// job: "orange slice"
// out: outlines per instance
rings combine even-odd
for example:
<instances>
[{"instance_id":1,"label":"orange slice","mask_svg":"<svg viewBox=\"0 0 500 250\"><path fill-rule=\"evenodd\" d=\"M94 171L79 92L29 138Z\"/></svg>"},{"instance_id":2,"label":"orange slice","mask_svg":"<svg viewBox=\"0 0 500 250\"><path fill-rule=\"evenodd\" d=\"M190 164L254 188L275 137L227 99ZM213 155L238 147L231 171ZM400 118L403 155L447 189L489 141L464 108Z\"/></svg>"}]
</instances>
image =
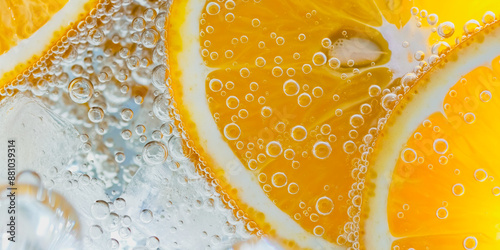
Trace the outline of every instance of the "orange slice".
<instances>
[{"instance_id":1,"label":"orange slice","mask_svg":"<svg viewBox=\"0 0 500 250\"><path fill-rule=\"evenodd\" d=\"M0 27L0 88L7 84L42 57L68 30L72 26L88 14L92 7L96 6L98 0L58 0L54 1L32 0L26 0L14 1L9 0L0 2L0 20L2 24Z\"/></svg>"},{"instance_id":2,"label":"orange slice","mask_svg":"<svg viewBox=\"0 0 500 250\"><path fill-rule=\"evenodd\" d=\"M171 88L180 118L180 125L189 139L187 146L195 149L202 162L207 164L214 173L201 167L208 176L215 177L222 190L230 194L226 202L234 208L237 216L249 220L248 227L251 231L257 227L266 233L282 239L290 246L328 248L357 241L357 224L359 220L360 194L354 160L361 154L358 147L363 141L363 137L386 111L377 103L382 89L390 87L394 72L388 70L397 62L389 63L391 58L407 61L406 54L392 53L402 49L400 41L390 45L382 32L393 33L409 19L410 7L406 3L396 9L407 9L388 20L380 13L391 14L391 6L379 5L371 1L337 1L338 8L331 8L329 1L230 1L221 2L193 0L173 3L170 19L168 39Z\"/></svg>"},{"instance_id":3,"label":"orange slice","mask_svg":"<svg viewBox=\"0 0 500 250\"><path fill-rule=\"evenodd\" d=\"M498 249L500 245L499 231L500 221L499 205L500 185L497 175L495 152L499 146L499 128L498 110L500 103L498 99L500 70L500 25L494 22L456 47L415 83L415 87L400 101L378 139L375 152L370 161L370 188L365 189L365 197L369 198L364 207L365 216L363 241L365 246L378 246L383 249Z\"/></svg>"},{"instance_id":4,"label":"orange slice","mask_svg":"<svg viewBox=\"0 0 500 250\"><path fill-rule=\"evenodd\" d=\"M466 38L482 29L473 22L466 23L466 36L449 26L453 18L439 22L427 8L438 14L449 11L433 1L287 1L213 1L191 0L174 2L168 28L169 73L166 79L177 110L172 113L185 138L185 146L200 170L216 186L227 206L233 209L236 217L247 221L247 230L258 235L267 234L277 238L288 247L320 249L388 249L392 246L407 249L404 240L427 236L420 231L435 218L416 217L411 221L415 233L409 233L405 223L393 219L395 207L418 203L426 200L416 195L414 203L405 194L420 187L406 187L404 179L393 172L400 167L398 160L412 131L428 116L437 111L436 106L462 73L470 72L500 53L499 46L495 46L495 17L489 13L484 21L490 25L472 38ZM450 231L442 240L433 238L419 246L443 246L468 233L456 234ZM471 7L471 13L483 13L496 3ZM427 73L429 84L420 76L432 67L434 73L442 66L444 74ZM458 47L449 46L452 40L462 41ZM389 117L389 122L381 138L380 132ZM423 114L414 116L415 109Z\"/></svg>"}]
</instances>

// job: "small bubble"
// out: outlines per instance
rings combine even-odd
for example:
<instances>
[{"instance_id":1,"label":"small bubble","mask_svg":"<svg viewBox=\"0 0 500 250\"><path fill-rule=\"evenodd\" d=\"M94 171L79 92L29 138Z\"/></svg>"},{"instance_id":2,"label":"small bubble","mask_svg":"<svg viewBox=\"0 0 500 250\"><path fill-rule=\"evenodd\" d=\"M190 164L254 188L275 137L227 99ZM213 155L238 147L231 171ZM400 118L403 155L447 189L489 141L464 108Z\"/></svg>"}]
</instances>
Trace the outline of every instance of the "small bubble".
<instances>
[{"instance_id":1,"label":"small bubble","mask_svg":"<svg viewBox=\"0 0 500 250\"><path fill-rule=\"evenodd\" d=\"M487 102L491 100L492 96L491 92L487 90L485 90L481 92L479 97L482 102Z\"/></svg>"},{"instance_id":2,"label":"small bubble","mask_svg":"<svg viewBox=\"0 0 500 250\"><path fill-rule=\"evenodd\" d=\"M125 157L126 158L124 153L122 152L117 152L115 155L115 161L118 163L122 163L125 161Z\"/></svg>"},{"instance_id":3,"label":"small bubble","mask_svg":"<svg viewBox=\"0 0 500 250\"><path fill-rule=\"evenodd\" d=\"M99 123L103 121L104 115L104 111L99 107L91 107L88 112L88 117L91 122L95 123Z\"/></svg>"},{"instance_id":4,"label":"small bubble","mask_svg":"<svg viewBox=\"0 0 500 250\"><path fill-rule=\"evenodd\" d=\"M448 148L448 142L444 139L440 139L442 138L434 140L433 147L434 151L439 154L445 154L447 152Z\"/></svg>"},{"instance_id":5,"label":"small bubble","mask_svg":"<svg viewBox=\"0 0 500 250\"><path fill-rule=\"evenodd\" d=\"M315 66L320 66L324 65L327 61L327 59L326 55L322 52L318 52L314 54L313 57L312 61Z\"/></svg>"},{"instance_id":6,"label":"small bubble","mask_svg":"<svg viewBox=\"0 0 500 250\"><path fill-rule=\"evenodd\" d=\"M331 213L333 211L334 207L333 201L328 197L324 196L320 198L319 198L316 203L316 211L321 215L327 215Z\"/></svg>"},{"instance_id":7,"label":"small bubble","mask_svg":"<svg viewBox=\"0 0 500 250\"><path fill-rule=\"evenodd\" d=\"M357 148L356 144L352 141L346 141L343 146L344 152L348 154L351 154L355 152Z\"/></svg>"},{"instance_id":8,"label":"small bubble","mask_svg":"<svg viewBox=\"0 0 500 250\"><path fill-rule=\"evenodd\" d=\"M297 194L299 190L299 188L298 184L297 184L293 182L289 184L288 187L288 192L293 195L293 194Z\"/></svg>"},{"instance_id":9,"label":"small bubble","mask_svg":"<svg viewBox=\"0 0 500 250\"><path fill-rule=\"evenodd\" d=\"M382 92L380 87L377 85L371 85L369 88L369 93L370 97L374 97L378 96Z\"/></svg>"},{"instance_id":10,"label":"small bubble","mask_svg":"<svg viewBox=\"0 0 500 250\"><path fill-rule=\"evenodd\" d=\"M444 22L439 25L437 31L439 36L440 36L443 38L448 38L452 36L454 34L455 28L454 24L452 22L446 21L448 22Z\"/></svg>"},{"instance_id":11,"label":"small bubble","mask_svg":"<svg viewBox=\"0 0 500 250\"><path fill-rule=\"evenodd\" d=\"M239 104L239 99L235 96L231 96L226 99L226 103L227 107L231 109L235 109L238 108Z\"/></svg>"},{"instance_id":12,"label":"small bubble","mask_svg":"<svg viewBox=\"0 0 500 250\"><path fill-rule=\"evenodd\" d=\"M121 137L125 140L129 140L132 136L132 132L130 130L126 129L121 132Z\"/></svg>"},{"instance_id":13,"label":"small bubble","mask_svg":"<svg viewBox=\"0 0 500 250\"><path fill-rule=\"evenodd\" d=\"M125 121L130 121L133 117L134 114L132 110L128 108L124 108L121 112L120 114L121 118Z\"/></svg>"},{"instance_id":14,"label":"small bubble","mask_svg":"<svg viewBox=\"0 0 500 250\"><path fill-rule=\"evenodd\" d=\"M141 222L146 223L148 223L152 221L153 219L153 214L150 210L146 209L142 210L139 217L140 217Z\"/></svg>"},{"instance_id":15,"label":"small bubble","mask_svg":"<svg viewBox=\"0 0 500 250\"><path fill-rule=\"evenodd\" d=\"M456 196L462 196L464 193L465 189L463 185L461 184L457 184L453 185L452 189L452 193Z\"/></svg>"},{"instance_id":16,"label":"small bubble","mask_svg":"<svg viewBox=\"0 0 500 250\"><path fill-rule=\"evenodd\" d=\"M477 170L476 169L474 173L474 177L477 181L481 182L484 182L488 177L488 175L486 171L482 169L478 169Z\"/></svg>"},{"instance_id":17,"label":"small bubble","mask_svg":"<svg viewBox=\"0 0 500 250\"><path fill-rule=\"evenodd\" d=\"M291 79L290 79L286 81L285 82L283 85L283 92L288 96L292 96L297 95L300 89L299 85L295 80Z\"/></svg>"},{"instance_id":18,"label":"small bubble","mask_svg":"<svg viewBox=\"0 0 500 250\"><path fill-rule=\"evenodd\" d=\"M215 15L219 13L220 11L220 7L218 3L214 2L211 2L207 4L206 9L206 10L209 15Z\"/></svg>"},{"instance_id":19,"label":"small bubble","mask_svg":"<svg viewBox=\"0 0 500 250\"><path fill-rule=\"evenodd\" d=\"M322 236L324 234L325 230L323 227L318 225L319 226L315 226L313 230L314 235L318 236Z\"/></svg>"},{"instance_id":20,"label":"small bubble","mask_svg":"<svg viewBox=\"0 0 500 250\"><path fill-rule=\"evenodd\" d=\"M350 123L353 128L358 128L364 124L364 119L361 115L357 114L353 115L352 115L350 119Z\"/></svg>"},{"instance_id":21,"label":"small bubble","mask_svg":"<svg viewBox=\"0 0 500 250\"><path fill-rule=\"evenodd\" d=\"M309 106L312 101L312 100L311 96L307 93L303 93L299 95L297 101L298 99L298 105L302 107L306 107Z\"/></svg>"},{"instance_id":22,"label":"small bubble","mask_svg":"<svg viewBox=\"0 0 500 250\"><path fill-rule=\"evenodd\" d=\"M471 34L477 31L481 26L479 22L477 20L471 19L464 24L463 29L466 35L467 34Z\"/></svg>"},{"instance_id":23,"label":"small bubble","mask_svg":"<svg viewBox=\"0 0 500 250\"><path fill-rule=\"evenodd\" d=\"M435 14L431 14L427 16L427 21L431 26L437 24L439 19L438 20L438 16Z\"/></svg>"},{"instance_id":24,"label":"small bubble","mask_svg":"<svg viewBox=\"0 0 500 250\"><path fill-rule=\"evenodd\" d=\"M382 99L381 104L383 108L387 111L388 111L392 110L395 106L398 99L396 95L392 93L388 93L390 94L386 94Z\"/></svg>"},{"instance_id":25,"label":"small bubble","mask_svg":"<svg viewBox=\"0 0 500 250\"><path fill-rule=\"evenodd\" d=\"M152 83L157 89L161 90L165 90L166 88L166 77L167 67L164 65L162 64L157 66L153 69L152 76Z\"/></svg>"},{"instance_id":26,"label":"small bubble","mask_svg":"<svg viewBox=\"0 0 500 250\"><path fill-rule=\"evenodd\" d=\"M272 182L273 186L277 187L278 188L284 187L287 183L287 176L282 172L278 172L274 174L273 174L272 178Z\"/></svg>"},{"instance_id":27,"label":"small bubble","mask_svg":"<svg viewBox=\"0 0 500 250\"><path fill-rule=\"evenodd\" d=\"M306 139L307 135L307 131L305 128L305 127L299 125L294 127L293 127L291 131L291 135L293 139L293 140L298 141L302 141Z\"/></svg>"},{"instance_id":28,"label":"small bubble","mask_svg":"<svg viewBox=\"0 0 500 250\"><path fill-rule=\"evenodd\" d=\"M333 69L338 69L341 65L341 63L339 59L334 57L333 57L329 59L328 62L329 67L331 67Z\"/></svg>"},{"instance_id":29,"label":"small bubble","mask_svg":"<svg viewBox=\"0 0 500 250\"><path fill-rule=\"evenodd\" d=\"M464 114L464 120L467 124L471 124L474 123L474 122L476 118L474 114L475 113L468 113Z\"/></svg>"},{"instance_id":30,"label":"small bubble","mask_svg":"<svg viewBox=\"0 0 500 250\"><path fill-rule=\"evenodd\" d=\"M417 159L417 155L415 151L416 150L414 150L410 148L407 148L403 150L401 154L401 159L406 163L413 163Z\"/></svg>"},{"instance_id":31,"label":"small bubble","mask_svg":"<svg viewBox=\"0 0 500 250\"><path fill-rule=\"evenodd\" d=\"M110 212L110 210L109 206L107 202L102 200L97 200L91 207L91 213L94 218L100 220L102 220L109 216Z\"/></svg>"},{"instance_id":32,"label":"small bubble","mask_svg":"<svg viewBox=\"0 0 500 250\"><path fill-rule=\"evenodd\" d=\"M154 48L156 45L159 39L159 34L156 30L152 29L147 29L145 30L144 30L141 36L141 41L145 48Z\"/></svg>"},{"instance_id":33,"label":"small bubble","mask_svg":"<svg viewBox=\"0 0 500 250\"><path fill-rule=\"evenodd\" d=\"M491 11L487 11L483 16L482 18L482 22L485 24L489 24L494 22L496 19L496 18L495 14Z\"/></svg>"},{"instance_id":34,"label":"small bubble","mask_svg":"<svg viewBox=\"0 0 500 250\"><path fill-rule=\"evenodd\" d=\"M476 249L476 248L478 244L478 240L473 236L469 236L465 238L463 242L463 245L466 250L472 250Z\"/></svg>"},{"instance_id":35,"label":"small bubble","mask_svg":"<svg viewBox=\"0 0 500 250\"><path fill-rule=\"evenodd\" d=\"M88 102L91 98L94 92L94 87L92 83L92 82L87 79L79 77L72 80L69 85L68 90L70 97L75 103L79 103L80 104Z\"/></svg>"},{"instance_id":36,"label":"small bubble","mask_svg":"<svg viewBox=\"0 0 500 250\"><path fill-rule=\"evenodd\" d=\"M282 152L282 147L280 143L276 141L270 141L266 146L266 151L267 155L268 155L272 157L278 157Z\"/></svg>"},{"instance_id":37,"label":"small bubble","mask_svg":"<svg viewBox=\"0 0 500 250\"><path fill-rule=\"evenodd\" d=\"M89 228L89 236L93 239L95 240L101 238L102 234L103 236L103 231L101 227L97 225L94 225Z\"/></svg>"},{"instance_id":38,"label":"small bubble","mask_svg":"<svg viewBox=\"0 0 500 250\"><path fill-rule=\"evenodd\" d=\"M492 192L494 196L499 196L500 194L500 187L496 186L497 187L493 187Z\"/></svg>"},{"instance_id":39,"label":"small bubble","mask_svg":"<svg viewBox=\"0 0 500 250\"><path fill-rule=\"evenodd\" d=\"M151 141L144 146L142 153L144 161L148 164L157 165L155 164L160 164L166 161L168 155L167 148L163 143L156 141Z\"/></svg>"},{"instance_id":40,"label":"small bubble","mask_svg":"<svg viewBox=\"0 0 500 250\"><path fill-rule=\"evenodd\" d=\"M150 249L157 249L160 245L160 241L157 237L153 236L152 236L148 238L146 242L146 246Z\"/></svg>"},{"instance_id":41,"label":"small bubble","mask_svg":"<svg viewBox=\"0 0 500 250\"><path fill-rule=\"evenodd\" d=\"M329 143L320 141L314 144L313 149L312 151L314 156L319 159L325 159L329 157L332 151L332 149Z\"/></svg>"},{"instance_id":42,"label":"small bubble","mask_svg":"<svg viewBox=\"0 0 500 250\"><path fill-rule=\"evenodd\" d=\"M448 211L445 207L441 207L437 209L436 214L437 218L440 219L446 219L448 216Z\"/></svg>"},{"instance_id":43,"label":"small bubble","mask_svg":"<svg viewBox=\"0 0 500 250\"><path fill-rule=\"evenodd\" d=\"M237 124L233 123L229 123L231 124L227 124L224 128L224 136L229 140L237 140L239 137L241 133L241 129L240 128Z\"/></svg>"}]
</instances>

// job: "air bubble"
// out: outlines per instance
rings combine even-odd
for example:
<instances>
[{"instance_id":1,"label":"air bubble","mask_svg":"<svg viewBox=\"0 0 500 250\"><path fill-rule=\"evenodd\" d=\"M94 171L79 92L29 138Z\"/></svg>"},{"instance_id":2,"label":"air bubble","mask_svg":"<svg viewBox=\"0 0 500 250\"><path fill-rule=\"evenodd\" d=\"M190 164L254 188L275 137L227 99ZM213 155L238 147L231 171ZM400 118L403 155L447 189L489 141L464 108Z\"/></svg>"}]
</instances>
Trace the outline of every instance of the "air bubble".
<instances>
[{"instance_id":1,"label":"air bubble","mask_svg":"<svg viewBox=\"0 0 500 250\"><path fill-rule=\"evenodd\" d=\"M95 123L99 123L103 121L104 115L104 111L99 107L93 107L89 109L88 113L88 117L91 122Z\"/></svg>"},{"instance_id":2,"label":"air bubble","mask_svg":"<svg viewBox=\"0 0 500 250\"><path fill-rule=\"evenodd\" d=\"M491 100L492 96L491 92L487 90L485 90L481 92L479 97L482 102L487 102Z\"/></svg>"},{"instance_id":3,"label":"air bubble","mask_svg":"<svg viewBox=\"0 0 500 250\"><path fill-rule=\"evenodd\" d=\"M388 111L392 110L395 106L398 99L396 95L392 93L388 93L390 94L386 94L382 99L381 104L383 108L387 111Z\"/></svg>"},{"instance_id":4,"label":"air bubble","mask_svg":"<svg viewBox=\"0 0 500 250\"><path fill-rule=\"evenodd\" d=\"M282 152L282 147L280 143L276 141L270 141L266 146L266 151L267 155L268 155L272 157L278 157Z\"/></svg>"},{"instance_id":5,"label":"air bubble","mask_svg":"<svg viewBox=\"0 0 500 250\"><path fill-rule=\"evenodd\" d=\"M463 242L463 245L466 250L472 250L476 249L476 248L478 244L478 240L473 236L469 236L465 238Z\"/></svg>"},{"instance_id":6,"label":"air bubble","mask_svg":"<svg viewBox=\"0 0 500 250\"><path fill-rule=\"evenodd\" d=\"M328 197L324 196L320 198L319 198L316 203L316 211L321 215L327 215L331 213L333 211L334 207L333 201Z\"/></svg>"},{"instance_id":7,"label":"air bubble","mask_svg":"<svg viewBox=\"0 0 500 250\"><path fill-rule=\"evenodd\" d=\"M293 127L291 131L291 135L293 140L298 141L302 141L306 139L307 135L307 131L305 128L305 127L299 125L294 127Z\"/></svg>"},{"instance_id":8,"label":"air bubble","mask_svg":"<svg viewBox=\"0 0 500 250\"><path fill-rule=\"evenodd\" d=\"M441 207L437 209L436 214L437 218L440 219L446 219L448 216L448 211L445 207Z\"/></svg>"},{"instance_id":9,"label":"air bubble","mask_svg":"<svg viewBox=\"0 0 500 250\"><path fill-rule=\"evenodd\" d=\"M348 154L351 154L355 152L357 148L356 144L352 141L346 141L343 146L344 152Z\"/></svg>"},{"instance_id":10,"label":"air bubble","mask_svg":"<svg viewBox=\"0 0 500 250\"><path fill-rule=\"evenodd\" d=\"M327 59L326 55L322 52L318 52L314 54L313 57L312 61L315 66L320 66L324 65L327 61Z\"/></svg>"},{"instance_id":11,"label":"air bubble","mask_svg":"<svg viewBox=\"0 0 500 250\"><path fill-rule=\"evenodd\" d=\"M227 107L231 109L235 109L238 108L239 104L239 99L235 96L231 96L226 99L226 103Z\"/></svg>"},{"instance_id":12,"label":"air bubble","mask_svg":"<svg viewBox=\"0 0 500 250\"><path fill-rule=\"evenodd\" d=\"M357 114L353 115L352 115L350 119L350 123L353 128L358 128L364 124L364 119L361 115Z\"/></svg>"},{"instance_id":13,"label":"air bubble","mask_svg":"<svg viewBox=\"0 0 500 250\"><path fill-rule=\"evenodd\" d=\"M444 139L440 139L442 138L434 140L433 147L434 151L439 154L445 154L447 152L448 148L448 142Z\"/></svg>"},{"instance_id":14,"label":"air bubble","mask_svg":"<svg viewBox=\"0 0 500 250\"><path fill-rule=\"evenodd\" d=\"M157 66L153 69L152 76L152 83L157 89L162 90L162 91L166 89L166 77L167 67L164 65L162 64Z\"/></svg>"},{"instance_id":15,"label":"air bubble","mask_svg":"<svg viewBox=\"0 0 500 250\"><path fill-rule=\"evenodd\" d=\"M167 148L163 143L156 141L151 141L144 146L142 153L144 161L148 164L155 165L160 164L166 161L168 155Z\"/></svg>"},{"instance_id":16,"label":"air bubble","mask_svg":"<svg viewBox=\"0 0 500 250\"><path fill-rule=\"evenodd\" d=\"M401 154L401 159L406 163L414 163L417 158L417 154L414 149L409 148L407 148L403 150Z\"/></svg>"},{"instance_id":17,"label":"air bubble","mask_svg":"<svg viewBox=\"0 0 500 250\"><path fill-rule=\"evenodd\" d=\"M92 83L92 82L85 78L76 78L71 81L68 88L68 92L70 96L70 97L75 103L79 103L80 104L88 102L91 98L94 92L94 87Z\"/></svg>"},{"instance_id":18,"label":"air bubble","mask_svg":"<svg viewBox=\"0 0 500 250\"><path fill-rule=\"evenodd\" d=\"M283 92L288 96L292 96L297 95L300 89L299 85L295 80L291 79L290 79L286 81L285 82L283 85Z\"/></svg>"},{"instance_id":19,"label":"air bubble","mask_svg":"<svg viewBox=\"0 0 500 250\"><path fill-rule=\"evenodd\" d=\"M315 226L313 230L314 235L318 236L322 236L324 234L325 230L323 227L318 225L319 226Z\"/></svg>"},{"instance_id":20,"label":"air bubble","mask_svg":"<svg viewBox=\"0 0 500 250\"><path fill-rule=\"evenodd\" d=\"M224 128L224 136L229 140L237 140L239 137L241 133L241 129L240 128L237 124L233 123L229 123L231 124L227 124Z\"/></svg>"},{"instance_id":21,"label":"air bubble","mask_svg":"<svg viewBox=\"0 0 500 250\"><path fill-rule=\"evenodd\" d=\"M220 7L218 3L214 2L211 2L207 4L206 9L206 10L209 15L215 15L219 13L220 11Z\"/></svg>"},{"instance_id":22,"label":"air bubble","mask_svg":"<svg viewBox=\"0 0 500 250\"><path fill-rule=\"evenodd\" d=\"M329 157L332 151L332 149L329 143L320 141L314 144L312 152L315 157L319 159L325 159Z\"/></svg>"},{"instance_id":23,"label":"air bubble","mask_svg":"<svg viewBox=\"0 0 500 250\"><path fill-rule=\"evenodd\" d=\"M463 185L458 183L458 184L453 185L452 189L452 193L456 196L462 196L464 194L465 190L465 189Z\"/></svg>"},{"instance_id":24,"label":"air bubble","mask_svg":"<svg viewBox=\"0 0 500 250\"><path fill-rule=\"evenodd\" d=\"M298 184L297 184L293 182L289 184L288 187L288 192L293 195L293 194L297 194L299 190L299 188Z\"/></svg>"},{"instance_id":25,"label":"air bubble","mask_svg":"<svg viewBox=\"0 0 500 250\"><path fill-rule=\"evenodd\" d=\"M496 17L494 13L490 11L488 11L483 15L482 20L482 22L485 24L489 24L494 22L496 19Z\"/></svg>"},{"instance_id":26,"label":"air bubble","mask_svg":"<svg viewBox=\"0 0 500 250\"><path fill-rule=\"evenodd\" d=\"M439 25L437 31L439 36L440 36L443 38L447 38L451 37L454 33L455 31L455 27L453 23L448 21L446 22L444 22Z\"/></svg>"},{"instance_id":27,"label":"air bubble","mask_svg":"<svg viewBox=\"0 0 500 250\"><path fill-rule=\"evenodd\" d=\"M91 207L91 213L94 218L100 220L102 220L108 217L110 213L110 209L108 203L105 201L101 200L97 200Z\"/></svg>"},{"instance_id":28,"label":"air bubble","mask_svg":"<svg viewBox=\"0 0 500 250\"><path fill-rule=\"evenodd\" d=\"M477 20L476 20L473 19L466 22L463 27L465 33L467 34L471 34L477 31L477 29L479 29L481 25L480 24Z\"/></svg>"},{"instance_id":29,"label":"air bubble","mask_svg":"<svg viewBox=\"0 0 500 250\"><path fill-rule=\"evenodd\" d=\"M139 217L141 222L146 224L152 221L153 219L153 214L150 210L146 209L142 210Z\"/></svg>"},{"instance_id":30,"label":"air bubble","mask_svg":"<svg viewBox=\"0 0 500 250\"><path fill-rule=\"evenodd\" d=\"M476 118L474 114L475 113L468 113L464 114L464 120L467 124L471 124L474 123L474 122Z\"/></svg>"},{"instance_id":31,"label":"air bubble","mask_svg":"<svg viewBox=\"0 0 500 250\"><path fill-rule=\"evenodd\" d=\"M309 106L312 101L312 100L311 96L307 93L303 93L298 96L298 105L302 107L306 107Z\"/></svg>"},{"instance_id":32,"label":"air bubble","mask_svg":"<svg viewBox=\"0 0 500 250\"><path fill-rule=\"evenodd\" d=\"M474 177L477 181L481 182L484 182L488 177L488 175L486 171L482 169L478 169L477 170L476 169L474 173Z\"/></svg>"},{"instance_id":33,"label":"air bubble","mask_svg":"<svg viewBox=\"0 0 500 250\"><path fill-rule=\"evenodd\" d=\"M377 85L371 85L369 88L368 92L370 96L371 97L375 97L381 94L381 88Z\"/></svg>"},{"instance_id":34,"label":"air bubble","mask_svg":"<svg viewBox=\"0 0 500 250\"><path fill-rule=\"evenodd\" d=\"M284 187L287 183L287 176L282 172L278 172L274 174L273 174L272 178L272 182L273 186L277 187L278 188Z\"/></svg>"},{"instance_id":35,"label":"air bubble","mask_svg":"<svg viewBox=\"0 0 500 250\"><path fill-rule=\"evenodd\" d=\"M338 69L341 65L341 63L339 59L334 57L333 57L329 59L328 62L329 67L331 67L333 69Z\"/></svg>"}]
</instances>

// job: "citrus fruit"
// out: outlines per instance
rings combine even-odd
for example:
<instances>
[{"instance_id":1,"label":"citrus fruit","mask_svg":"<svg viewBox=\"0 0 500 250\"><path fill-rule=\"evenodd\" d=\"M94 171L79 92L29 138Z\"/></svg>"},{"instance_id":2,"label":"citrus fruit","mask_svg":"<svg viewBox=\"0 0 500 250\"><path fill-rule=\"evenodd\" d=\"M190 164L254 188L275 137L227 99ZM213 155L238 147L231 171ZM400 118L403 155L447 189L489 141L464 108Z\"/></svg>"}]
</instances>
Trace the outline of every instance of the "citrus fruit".
<instances>
[{"instance_id":1,"label":"citrus fruit","mask_svg":"<svg viewBox=\"0 0 500 250\"><path fill-rule=\"evenodd\" d=\"M447 197L478 183L470 180L459 182L443 174L428 180L429 175L412 170L418 177L408 179L410 164L435 160L439 165L445 158L425 157L409 139L418 125L430 115L450 137L433 137L432 130L418 133L436 142L435 148L452 164L450 157L452 138L471 129L460 131L446 130L444 118L440 119L433 113L441 111L435 104L445 101L457 109L465 99L447 100L445 95L463 75L470 72L470 84L476 86L473 79L482 79L487 72L480 67L500 54L495 43L497 26L494 12L498 6L493 2L484 1L470 9L471 16L457 12L457 5L452 2L410 1L193 1L174 2L169 20L167 42L169 52L167 82L176 107L172 114L185 138L185 146L201 172L217 186L224 202L233 210L236 217L247 221L247 229L259 235L266 234L277 238L287 247L322 249L340 248L367 249L442 247L470 247L482 235L493 236L494 221L477 226L469 233L469 222L458 216L455 223L431 230L435 218L424 212L411 217L411 212L430 208L434 214L445 218L451 202ZM453 184L440 194L433 187L439 176ZM466 209L461 211L490 211L491 203L482 210ZM472 206L474 201L465 199L459 204ZM480 174L484 179L489 169L485 166ZM483 14L482 22L470 20ZM462 232L457 227L459 222L465 223ZM427 190L427 196L413 194ZM455 143L469 143L470 138ZM466 121L474 120L471 115L467 115ZM463 23L464 33L457 29ZM431 206L429 201L440 201ZM422 178L418 184L412 180Z\"/></svg>"},{"instance_id":2,"label":"citrus fruit","mask_svg":"<svg viewBox=\"0 0 500 250\"><path fill-rule=\"evenodd\" d=\"M23 73L27 74L32 72L38 65L34 65L48 52L53 52L58 50L57 44L64 35L69 36L77 31L66 34L77 22L82 20L88 15L90 11L99 2L96 0L86 0L82 1L74 0L58 0L52 1L30 0L23 0L19 1L4 1L0 2L0 19L2 23L0 30L0 88L14 80L14 78ZM64 39L67 43L68 36ZM27 71L30 66L31 71Z\"/></svg>"},{"instance_id":3,"label":"citrus fruit","mask_svg":"<svg viewBox=\"0 0 500 250\"><path fill-rule=\"evenodd\" d=\"M389 249L498 249L500 242L498 238L498 225L500 218L496 209L500 192L494 153L498 146L497 116L498 102L495 97L498 93L500 72L500 48L498 44L500 29L498 22L485 27L477 33L468 37L419 78L412 89L408 91L390 116L375 145L376 149L370 160L369 177L370 183L364 194L369 200L364 204L367 217L364 221L365 241L366 246L376 245Z\"/></svg>"}]
</instances>

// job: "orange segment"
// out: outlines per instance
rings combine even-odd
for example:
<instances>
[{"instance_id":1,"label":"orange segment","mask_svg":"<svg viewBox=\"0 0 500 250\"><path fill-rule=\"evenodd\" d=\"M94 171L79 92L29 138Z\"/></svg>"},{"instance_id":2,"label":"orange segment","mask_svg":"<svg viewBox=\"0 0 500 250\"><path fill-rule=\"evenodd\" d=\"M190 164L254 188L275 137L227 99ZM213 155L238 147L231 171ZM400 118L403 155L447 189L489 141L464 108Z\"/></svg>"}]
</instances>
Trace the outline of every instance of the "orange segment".
<instances>
[{"instance_id":1,"label":"orange segment","mask_svg":"<svg viewBox=\"0 0 500 250\"><path fill-rule=\"evenodd\" d=\"M67 0L43 1L39 0L22 0L16 1L9 0L0 2L0 17L2 24L0 28L0 54L4 53L12 47L16 45L20 40L28 38L30 36L50 19L52 15L57 12L69 1Z\"/></svg>"},{"instance_id":2,"label":"orange segment","mask_svg":"<svg viewBox=\"0 0 500 250\"><path fill-rule=\"evenodd\" d=\"M33 65L32 71L36 62L41 62L41 58L45 55L50 56L50 49L58 44L57 43L72 27L76 27L76 23L88 15L91 9L97 5L98 0L58 0L52 1L30 0L24 0L16 1L9 0L0 2L0 21L2 24L0 27L0 88L13 82L17 76L22 74L29 75L28 68Z\"/></svg>"},{"instance_id":3,"label":"orange segment","mask_svg":"<svg viewBox=\"0 0 500 250\"><path fill-rule=\"evenodd\" d=\"M447 239L448 249L460 249L468 237L478 241L481 249L491 249L500 247L500 242L496 241L500 223L500 214L494 208L500 206L500 181L495 178L499 172L497 168L496 151L500 146L498 128L500 124L497 114L500 107L498 78L500 74L498 70L500 57L493 60L493 71L486 67L479 67L467 74L452 87L444 99L444 113L435 113L422 122L402 150L393 175L388 200L388 222L392 236L405 238L392 243L405 249L410 246L417 248L417 241L421 247L436 246L433 242L438 242Z\"/></svg>"}]
</instances>

